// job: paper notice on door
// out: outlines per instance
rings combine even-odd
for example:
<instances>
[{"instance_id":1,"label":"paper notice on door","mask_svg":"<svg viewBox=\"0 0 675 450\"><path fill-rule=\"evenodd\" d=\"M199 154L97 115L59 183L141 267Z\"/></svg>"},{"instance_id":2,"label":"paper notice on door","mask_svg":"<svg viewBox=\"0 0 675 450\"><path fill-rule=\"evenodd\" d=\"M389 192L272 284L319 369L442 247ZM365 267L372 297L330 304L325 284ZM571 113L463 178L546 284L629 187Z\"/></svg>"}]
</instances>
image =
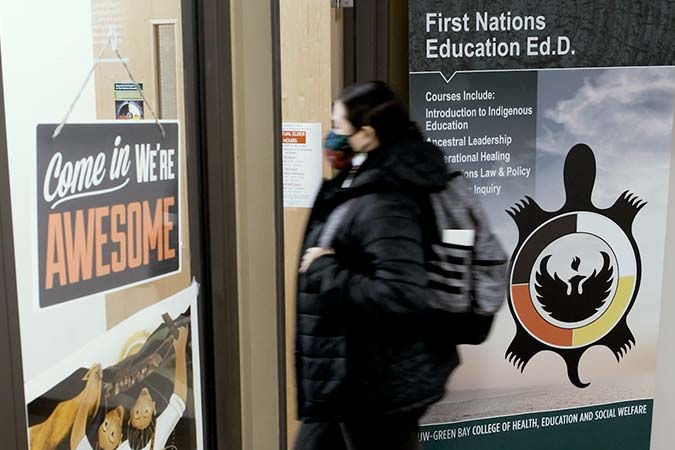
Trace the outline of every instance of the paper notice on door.
<instances>
[{"instance_id":1,"label":"paper notice on door","mask_svg":"<svg viewBox=\"0 0 675 450\"><path fill-rule=\"evenodd\" d=\"M282 131L283 179L283 201L284 207L292 207L307 208L311 207L322 180L322 139L320 123L284 123Z\"/></svg>"}]
</instances>

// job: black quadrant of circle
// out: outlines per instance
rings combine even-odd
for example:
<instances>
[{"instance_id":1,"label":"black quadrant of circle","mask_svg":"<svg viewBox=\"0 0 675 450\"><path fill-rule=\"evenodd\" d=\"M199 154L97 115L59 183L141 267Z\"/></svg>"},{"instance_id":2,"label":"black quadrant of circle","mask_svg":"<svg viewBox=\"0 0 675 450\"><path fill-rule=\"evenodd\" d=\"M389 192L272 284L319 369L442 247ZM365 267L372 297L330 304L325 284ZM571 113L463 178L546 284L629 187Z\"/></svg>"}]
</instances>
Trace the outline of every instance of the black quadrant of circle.
<instances>
[{"instance_id":1,"label":"black quadrant of circle","mask_svg":"<svg viewBox=\"0 0 675 450\"><path fill-rule=\"evenodd\" d=\"M537 230L529 237L519 253L513 270L512 285L529 284L531 271L538 257L546 247L563 236L577 232L577 214L571 214L554 219Z\"/></svg>"}]
</instances>

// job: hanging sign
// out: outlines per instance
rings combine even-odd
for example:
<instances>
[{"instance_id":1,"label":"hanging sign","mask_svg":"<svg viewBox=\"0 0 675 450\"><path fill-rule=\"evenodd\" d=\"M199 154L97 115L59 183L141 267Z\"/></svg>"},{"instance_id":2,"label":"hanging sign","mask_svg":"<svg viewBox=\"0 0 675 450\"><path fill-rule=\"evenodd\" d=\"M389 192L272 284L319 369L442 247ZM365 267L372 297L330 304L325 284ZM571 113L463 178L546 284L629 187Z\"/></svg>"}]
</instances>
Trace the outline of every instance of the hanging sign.
<instances>
[{"instance_id":1,"label":"hanging sign","mask_svg":"<svg viewBox=\"0 0 675 450\"><path fill-rule=\"evenodd\" d=\"M37 125L37 219L39 306L45 307L151 280L180 270L180 159L178 122L162 122L166 138L155 122L127 123L68 124L54 140L52 134L56 125Z\"/></svg>"}]
</instances>

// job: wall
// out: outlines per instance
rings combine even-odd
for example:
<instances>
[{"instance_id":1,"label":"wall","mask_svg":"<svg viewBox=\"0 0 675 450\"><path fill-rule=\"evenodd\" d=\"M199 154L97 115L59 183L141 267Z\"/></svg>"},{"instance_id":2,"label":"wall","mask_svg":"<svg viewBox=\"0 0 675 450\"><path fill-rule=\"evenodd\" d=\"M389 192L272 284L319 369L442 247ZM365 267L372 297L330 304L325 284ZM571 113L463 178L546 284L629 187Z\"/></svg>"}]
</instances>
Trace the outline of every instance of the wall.
<instances>
[{"instance_id":1,"label":"wall","mask_svg":"<svg viewBox=\"0 0 675 450\"><path fill-rule=\"evenodd\" d=\"M267 0L231 0L232 83L233 101L237 231L238 279L241 381L242 449L275 450L279 448L279 372L277 348L277 323L276 258L275 196L276 186L274 170L274 105L271 18L271 2Z\"/></svg>"},{"instance_id":2,"label":"wall","mask_svg":"<svg viewBox=\"0 0 675 450\"><path fill-rule=\"evenodd\" d=\"M342 84L341 20L342 12L332 10L328 1L305 0L280 0L282 108L283 122L321 122L324 135L330 129L331 101ZM307 208L284 208L284 236L286 299L286 356L288 435L290 448L298 430L296 403L293 345L295 329L295 285L302 235L309 212ZM324 175L330 173L330 167L324 164Z\"/></svg>"},{"instance_id":3,"label":"wall","mask_svg":"<svg viewBox=\"0 0 675 450\"><path fill-rule=\"evenodd\" d=\"M675 327L673 327L672 320L675 316L675 304L672 300L672 295L665 294L661 308L661 321L659 331L659 340L657 358L657 377L652 434L652 450L669 450L673 448L673 441L675 437L675 429L673 425L675 421L675 386L673 380L675 380L675 354L672 349L675 344ZM668 214L668 220L665 257L663 293L671 293L675 291L675 261L672 257L675 253L675 140L671 157L671 165ZM673 129L675 135L675 117L674 119Z\"/></svg>"}]
</instances>

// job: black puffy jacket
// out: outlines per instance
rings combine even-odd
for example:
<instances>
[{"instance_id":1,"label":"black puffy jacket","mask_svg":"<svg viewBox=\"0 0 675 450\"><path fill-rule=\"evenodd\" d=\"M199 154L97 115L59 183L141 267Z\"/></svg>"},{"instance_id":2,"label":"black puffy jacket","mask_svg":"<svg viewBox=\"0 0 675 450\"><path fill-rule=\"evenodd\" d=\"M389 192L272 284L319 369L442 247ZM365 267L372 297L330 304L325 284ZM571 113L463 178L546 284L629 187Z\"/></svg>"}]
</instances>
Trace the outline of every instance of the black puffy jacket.
<instances>
[{"instance_id":1,"label":"black puffy jacket","mask_svg":"<svg viewBox=\"0 0 675 450\"><path fill-rule=\"evenodd\" d=\"M441 189L448 177L440 149L422 142L400 144L371 151L349 188L340 188L349 170L324 183L318 195L307 226L302 250L316 246L325 221L336 207L349 199L353 199L333 241L334 255L323 256L314 261L307 272L298 276L296 347L296 368L299 414L302 420L343 420L422 411L442 397L449 374L459 364L455 347L434 335L433 318L428 306L430 293L425 269L426 233L432 228L425 200L429 192Z\"/></svg>"}]
</instances>

